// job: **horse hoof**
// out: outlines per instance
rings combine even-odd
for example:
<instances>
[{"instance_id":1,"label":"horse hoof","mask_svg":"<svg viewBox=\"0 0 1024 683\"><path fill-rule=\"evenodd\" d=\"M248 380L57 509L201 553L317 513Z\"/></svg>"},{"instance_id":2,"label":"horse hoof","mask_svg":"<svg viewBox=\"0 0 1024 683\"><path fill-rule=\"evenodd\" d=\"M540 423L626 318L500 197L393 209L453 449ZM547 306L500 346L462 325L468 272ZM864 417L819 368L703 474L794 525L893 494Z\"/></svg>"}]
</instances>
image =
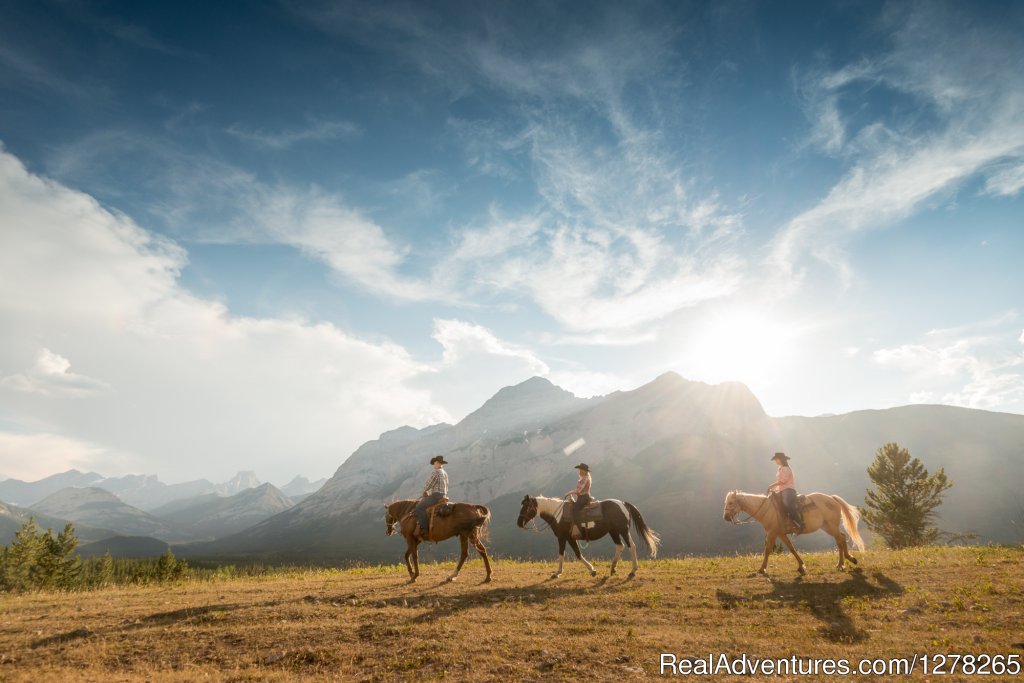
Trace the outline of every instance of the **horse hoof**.
<instances>
[{"instance_id":1,"label":"horse hoof","mask_svg":"<svg viewBox=\"0 0 1024 683\"><path fill-rule=\"evenodd\" d=\"M798 573L801 575L805 575L806 573L806 571L803 566L802 566L798 568Z\"/></svg>"},{"instance_id":2,"label":"horse hoof","mask_svg":"<svg viewBox=\"0 0 1024 683\"><path fill-rule=\"evenodd\" d=\"M615 576L616 574L616 572L613 568L610 572L610 576Z\"/></svg>"},{"instance_id":3,"label":"horse hoof","mask_svg":"<svg viewBox=\"0 0 1024 683\"><path fill-rule=\"evenodd\" d=\"M550 578L552 579L556 579L560 577L561 574L559 573L553 573Z\"/></svg>"},{"instance_id":4,"label":"horse hoof","mask_svg":"<svg viewBox=\"0 0 1024 683\"><path fill-rule=\"evenodd\" d=\"M458 577L456 576L449 576L446 580L447 583L451 583L456 581Z\"/></svg>"},{"instance_id":5,"label":"horse hoof","mask_svg":"<svg viewBox=\"0 0 1024 683\"><path fill-rule=\"evenodd\" d=\"M858 563L857 559L852 557L848 557L850 558L847 558L852 564L857 565Z\"/></svg>"},{"instance_id":6,"label":"horse hoof","mask_svg":"<svg viewBox=\"0 0 1024 683\"><path fill-rule=\"evenodd\" d=\"M634 572L629 573L627 577L627 580L631 580L635 578L636 574L635 570Z\"/></svg>"},{"instance_id":7,"label":"horse hoof","mask_svg":"<svg viewBox=\"0 0 1024 683\"><path fill-rule=\"evenodd\" d=\"M487 576L483 581L483 583L488 583L492 582L492 580L491 576Z\"/></svg>"},{"instance_id":8,"label":"horse hoof","mask_svg":"<svg viewBox=\"0 0 1024 683\"><path fill-rule=\"evenodd\" d=\"M597 574L596 568L595 570L591 570L591 576L596 578Z\"/></svg>"},{"instance_id":9,"label":"horse hoof","mask_svg":"<svg viewBox=\"0 0 1024 683\"><path fill-rule=\"evenodd\" d=\"M765 576L768 574L767 573L766 569L762 568L762 569L757 570L756 574L763 575L761 576Z\"/></svg>"}]
</instances>

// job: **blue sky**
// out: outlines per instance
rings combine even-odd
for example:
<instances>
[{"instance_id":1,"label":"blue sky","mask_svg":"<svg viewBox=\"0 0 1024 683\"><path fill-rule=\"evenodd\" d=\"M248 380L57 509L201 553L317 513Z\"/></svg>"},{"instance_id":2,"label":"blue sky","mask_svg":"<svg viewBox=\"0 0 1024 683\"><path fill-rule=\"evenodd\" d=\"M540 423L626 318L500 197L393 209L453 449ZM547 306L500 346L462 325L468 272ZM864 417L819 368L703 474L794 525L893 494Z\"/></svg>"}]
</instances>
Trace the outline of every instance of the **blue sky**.
<instances>
[{"instance_id":1,"label":"blue sky","mask_svg":"<svg viewBox=\"0 0 1024 683\"><path fill-rule=\"evenodd\" d=\"M633 388L670 369L697 381L745 381L772 415L834 413L925 401L1024 413L1024 211L1024 7L1017 3L430 3L269 2L244 8L208 3L10 3L0 30L0 325L0 475L32 477L73 466L109 473L156 472L169 481L254 469L266 480L328 475L360 443L393 426L458 420L501 387L540 374L582 396Z\"/></svg>"}]
</instances>

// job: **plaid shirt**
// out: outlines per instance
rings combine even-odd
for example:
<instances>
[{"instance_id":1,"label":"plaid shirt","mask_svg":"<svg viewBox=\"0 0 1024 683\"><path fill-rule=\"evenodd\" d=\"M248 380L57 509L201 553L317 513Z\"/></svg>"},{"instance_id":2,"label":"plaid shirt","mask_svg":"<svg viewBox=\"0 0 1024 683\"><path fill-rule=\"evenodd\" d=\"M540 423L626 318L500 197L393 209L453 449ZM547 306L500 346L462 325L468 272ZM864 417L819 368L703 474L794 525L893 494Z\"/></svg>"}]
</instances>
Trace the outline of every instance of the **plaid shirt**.
<instances>
[{"instance_id":1,"label":"plaid shirt","mask_svg":"<svg viewBox=\"0 0 1024 683\"><path fill-rule=\"evenodd\" d=\"M447 497L448 487L448 477L446 472L442 469L434 469L427 481L424 488L423 496L427 496L434 493L439 493L443 496Z\"/></svg>"}]
</instances>

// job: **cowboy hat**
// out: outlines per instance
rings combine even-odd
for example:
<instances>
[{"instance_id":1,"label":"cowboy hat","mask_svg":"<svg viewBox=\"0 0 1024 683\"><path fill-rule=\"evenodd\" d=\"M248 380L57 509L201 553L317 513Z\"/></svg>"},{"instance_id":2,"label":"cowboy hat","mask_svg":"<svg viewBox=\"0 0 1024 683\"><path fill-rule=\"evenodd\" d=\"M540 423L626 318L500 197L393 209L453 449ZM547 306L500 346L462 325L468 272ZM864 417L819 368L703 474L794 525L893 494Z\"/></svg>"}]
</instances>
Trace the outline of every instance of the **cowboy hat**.
<instances>
[{"instance_id":1,"label":"cowboy hat","mask_svg":"<svg viewBox=\"0 0 1024 683\"><path fill-rule=\"evenodd\" d=\"M584 471L589 472L590 470L589 466L585 463L581 463L576 466L575 465L575 469L581 469Z\"/></svg>"},{"instance_id":2,"label":"cowboy hat","mask_svg":"<svg viewBox=\"0 0 1024 683\"><path fill-rule=\"evenodd\" d=\"M792 459L783 452L776 452L769 461L774 461L777 459L781 459L787 462Z\"/></svg>"},{"instance_id":3,"label":"cowboy hat","mask_svg":"<svg viewBox=\"0 0 1024 683\"><path fill-rule=\"evenodd\" d=\"M437 455L433 457L432 457L430 461L431 466L432 465L438 461L443 465L449 464L444 459L442 455Z\"/></svg>"}]
</instances>

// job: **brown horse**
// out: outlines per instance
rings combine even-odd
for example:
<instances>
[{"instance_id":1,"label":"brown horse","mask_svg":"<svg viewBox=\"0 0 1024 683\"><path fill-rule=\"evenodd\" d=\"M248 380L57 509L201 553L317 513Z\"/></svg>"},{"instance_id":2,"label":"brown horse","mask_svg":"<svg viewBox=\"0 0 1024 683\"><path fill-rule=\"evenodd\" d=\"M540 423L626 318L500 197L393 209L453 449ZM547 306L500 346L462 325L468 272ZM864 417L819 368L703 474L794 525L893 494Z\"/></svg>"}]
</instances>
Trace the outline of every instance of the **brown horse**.
<instances>
[{"instance_id":1,"label":"brown horse","mask_svg":"<svg viewBox=\"0 0 1024 683\"><path fill-rule=\"evenodd\" d=\"M838 496L820 493L812 493L805 496L813 505L803 509L804 529L801 533L810 533L822 529L834 538L839 552L838 570L842 570L846 559L857 565L857 560L849 554L847 543L840 526L841 521L851 539L859 551L864 552L864 544L857 527L860 516L858 509ZM790 520L768 496L741 492L733 490L726 495L723 517L725 521L738 524L737 515L742 511L765 528L766 536L763 563L757 572L765 575L770 551L774 546L776 538L780 538L798 561L798 573L805 574L804 564L788 536Z\"/></svg>"},{"instance_id":2,"label":"brown horse","mask_svg":"<svg viewBox=\"0 0 1024 683\"><path fill-rule=\"evenodd\" d=\"M455 571L446 579L450 582L456 580L467 557L469 544L472 543L483 559L486 570L485 583L491 581L491 567L484 543L491 514L486 506L467 503L454 503L452 513L444 517L433 515L430 526L429 541L438 542L458 535L461 543L461 556ZM397 526L408 544L404 557L410 577L410 583L415 582L419 575L418 546L420 542L414 535L417 523L414 511L417 500L402 500L384 504L386 511L385 520L387 527L386 532L388 536L394 534Z\"/></svg>"}]
</instances>

